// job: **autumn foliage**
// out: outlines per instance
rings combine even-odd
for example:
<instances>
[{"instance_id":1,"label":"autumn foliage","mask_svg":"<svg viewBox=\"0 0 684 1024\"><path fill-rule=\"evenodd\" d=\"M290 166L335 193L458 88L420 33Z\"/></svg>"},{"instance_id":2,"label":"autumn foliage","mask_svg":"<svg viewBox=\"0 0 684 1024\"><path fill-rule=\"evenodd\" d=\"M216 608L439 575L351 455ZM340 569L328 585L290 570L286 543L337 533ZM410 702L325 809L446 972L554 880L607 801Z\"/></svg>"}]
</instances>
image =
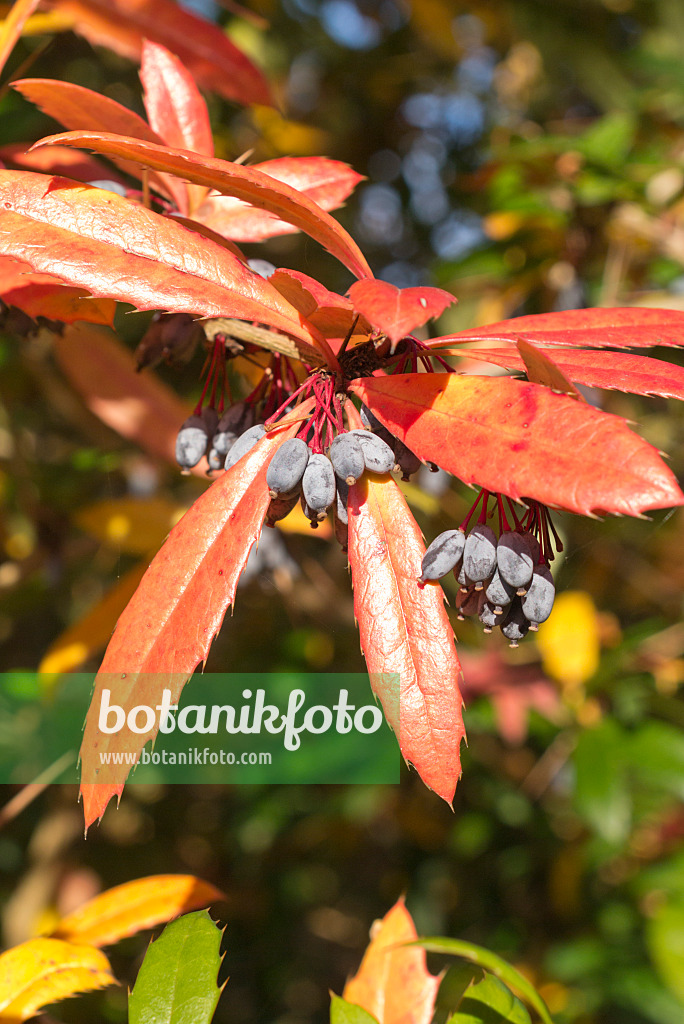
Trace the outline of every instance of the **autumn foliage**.
<instances>
[{"instance_id":1,"label":"autumn foliage","mask_svg":"<svg viewBox=\"0 0 684 1024\"><path fill-rule=\"evenodd\" d=\"M344 202L360 178L350 167L324 157L274 160L252 166L215 157L207 109L197 86L220 88L215 70L185 48L181 10L165 45L145 39L145 24L113 25L107 5L58 1L83 33L140 59L146 122L112 100L64 82L22 79L11 85L67 129L11 156L12 169L0 170L0 244L3 300L29 314L71 324L60 342L65 358L89 364L110 342L99 329L112 321L114 302L217 321L207 345L211 356L204 405L224 410L223 374L231 337L242 351L272 353L258 391L267 433L235 466L218 476L169 535L120 618L101 667L96 692L125 674L124 706L157 702L161 686L172 677L174 699L201 662L234 600L238 579L269 511L266 467L282 443L310 425L321 451L339 431L358 427L357 399L425 464L434 464L490 494L582 515L633 514L684 503L684 496L662 456L623 419L587 404L576 384L642 394L684 398L682 369L628 350L684 344L684 313L621 307L528 316L421 342L412 335L456 300L441 288L399 288L375 278L358 244L330 213ZM417 584L425 547L418 527L392 475L365 474L348 492L348 546L356 616L373 689L386 706L387 681L400 674L400 722L393 721L403 755L438 795L451 803L460 773L459 747L464 735L459 661L440 586ZM266 279L252 268L238 246L296 230L304 232L341 262L355 279L344 296L332 292L314 278L281 269ZM124 788L126 768L110 768L111 774L83 787L86 825L101 817L110 799ZM248 60L231 52L231 99L267 101L266 86ZM140 186L113 181L114 190L86 183L112 177L88 155L81 166L72 156L80 150L106 158ZM459 372L460 356L504 367L527 377L499 377ZM98 752L92 716L87 725L80 757L88 772ZM159 432L159 452L171 452L171 415ZM79 385L86 398L96 395L84 372Z\"/></svg>"}]
</instances>

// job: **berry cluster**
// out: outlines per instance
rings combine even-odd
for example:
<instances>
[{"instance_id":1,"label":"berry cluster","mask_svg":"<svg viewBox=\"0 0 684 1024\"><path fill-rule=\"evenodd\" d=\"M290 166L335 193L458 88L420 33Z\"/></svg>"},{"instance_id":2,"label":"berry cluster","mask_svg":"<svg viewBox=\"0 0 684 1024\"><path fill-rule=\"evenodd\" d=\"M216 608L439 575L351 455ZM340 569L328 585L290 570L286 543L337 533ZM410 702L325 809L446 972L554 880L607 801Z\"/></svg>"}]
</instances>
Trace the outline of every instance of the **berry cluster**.
<instances>
[{"instance_id":1,"label":"berry cluster","mask_svg":"<svg viewBox=\"0 0 684 1024\"><path fill-rule=\"evenodd\" d=\"M519 519L510 501L496 494L500 531L498 539L492 528L486 524L489 493L482 490L461 527L443 532L429 545L422 562L420 584L437 581L453 571L460 586L457 598L458 618L462 620L468 615L477 615L488 634L497 625L514 648L529 630L535 631L551 614L555 596L555 587L549 564L554 557L551 542L552 534L558 551L563 549L545 506L532 501L525 516ZM468 524L481 500L482 508L477 524L468 533ZM504 511L504 500L508 501L511 524Z\"/></svg>"}]
</instances>

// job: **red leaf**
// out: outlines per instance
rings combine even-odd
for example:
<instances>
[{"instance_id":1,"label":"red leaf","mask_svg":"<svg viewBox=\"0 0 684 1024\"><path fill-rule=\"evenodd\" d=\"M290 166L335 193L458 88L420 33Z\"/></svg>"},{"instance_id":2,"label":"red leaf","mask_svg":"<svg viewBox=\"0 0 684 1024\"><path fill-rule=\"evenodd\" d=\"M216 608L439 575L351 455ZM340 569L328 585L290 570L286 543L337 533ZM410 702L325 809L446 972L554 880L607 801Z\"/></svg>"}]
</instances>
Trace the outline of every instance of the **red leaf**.
<instances>
[{"instance_id":1,"label":"red leaf","mask_svg":"<svg viewBox=\"0 0 684 1024\"><path fill-rule=\"evenodd\" d=\"M357 311L363 314L370 323L383 332L395 343L428 320L439 316L449 304L458 301L451 294L439 288L425 287L418 287L399 289L390 283L378 280L356 282L349 290L349 294Z\"/></svg>"},{"instance_id":2,"label":"red leaf","mask_svg":"<svg viewBox=\"0 0 684 1024\"><path fill-rule=\"evenodd\" d=\"M107 179L122 183L123 179L109 167L91 155L65 147L55 147L30 153L25 152L32 143L16 143L0 148L0 160L11 168L50 173L54 175L69 177L85 182Z\"/></svg>"},{"instance_id":3,"label":"red leaf","mask_svg":"<svg viewBox=\"0 0 684 1024\"><path fill-rule=\"evenodd\" d=\"M64 285L59 279L47 274L34 274L27 263L10 259L6 257L0 257L0 297L4 303L18 308L34 319L40 316L66 323L81 321L104 325L112 325L116 304L110 299L95 299L83 290Z\"/></svg>"},{"instance_id":4,"label":"red leaf","mask_svg":"<svg viewBox=\"0 0 684 1024\"><path fill-rule=\"evenodd\" d=\"M167 145L212 157L214 153L213 140L207 107L191 76L178 59L161 45L144 40L140 75L144 90L144 102L150 125ZM189 207L192 212L198 208L208 192L203 186L187 185L190 200ZM106 130L111 131L112 125L107 125Z\"/></svg>"},{"instance_id":5,"label":"red leaf","mask_svg":"<svg viewBox=\"0 0 684 1024\"><path fill-rule=\"evenodd\" d=\"M548 505L587 515L595 510L636 516L648 509L684 504L684 496L671 472L651 445L629 430L623 418L607 414L536 384L509 378L486 378L448 374L408 374L357 380L349 388L371 407L376 416L423 460L432 461L464 481L517 498L534 498Z\"/></svg>"},{"instance_id":6,"label":"red leaf","mask_svg":"<svg viewBox=\"0 0 684 1024\"><path fill-rule=\"evenodd\" d=\"M584 401L583 397L576 387L569 381L555 359L545 351L526 341L521 337L517 341L517 348L522 360L529 380L536 383L541 384L558 392L567 394L577 399Z\"/></svg>"},{"instance_id":7,"label":"red leaf","mask_svg":"<svg viewBox=\"0 0 684 1024\"><path fill-rule=\"evenodd\" d=\"M349 490L349 557L354 588L354 606L372 686L383 705L386 718L397 735L403 756L415 766L424 782L450 804L461 772L459 747L464 735L459 677L461 672L441 587L419 587L417 582L425 549L419 529L398 486L391 477L381 478L367 474Z\"/></svg>"},{"instance_id":8,"label":"red leaf","mask_svg":"<svg viewBox=\"0 0 684 1024\"><path fill-rule=\"evenodd\" d=\"M66 328L54 341L55 358L66 377L82 397L88 409L109 427L150 454L177 466L175 458L175 438L182 423L191 410L150 371L136 373L134 355L111 333L81 325Z\"/></svg>"},{"instance_id":9,"label":"red leaf","mask_svg":"<svg viewBox=\"0 0 684 1024\"><path fill-rule=\"evenodd\" d=\"M347 982L343 994L345 1000L361 1007L373 1016L381 1024L429 1024L433 1016L435 1001L441 978L432 976L426 969L426 952L420 947L408 945L417 939L417 933L412 919L401 897L382 921L375 922L371 931L371 942L366 951L357 974Z\"/></svg>"},{"instance_id":10,"label":"red leaf","mask_svg":"<svg viewBox=\"0 0 684 1024\"><path fill-rule=\"evenodd\" d=\"M668 362L650 357L625 353L555 348L537 350L550 357L566 376L577 383L592 387L684 400L684 368ZM468 358L480 360L513 369L524 369L524 363L515 348L507 346L495 349L476 349L467 351ZM465 355L465 350L459 353Z\"/></svg>"},{"instance_id":11,"label":"red leaf","mask_svg":"<svg viewBox=\"0 0 684 1024\"><path fill-rule=\"evenodd\" d=\"M0 26L0 72L4 67L6 62L22 33L25 23L38 6L39 0L15 0Z\"/></svg>"},{"instance_id":12,"label":"red leaf","mask_svg":"<svg viewBox=\"0 0 684 1024\"><path fill-rule=\"evenodd\" d=\"M206 660L212 642L235 595L237 584L251 549L259 535L270 499L265 479L268 462L282 442L296 433L299 422L261 441L230 470L217 479L193 505L174 528L150 566L132 600L119 619L98 674L80 752L82 767L81 782L86 828L102 815L110 799L122 792L131 765L101 765L100 754L108 749L109 739L98 731L98 716L103 688L112 690L111 701L128 710L142 702L154 707L160 702L164 688L170 689L175 704L186 682L199 663ZM117 735L117 750L139 753L152 735L132 733L126 725Z\"/></svg>"},{"instance_id":13,"label":"red leaf","mask_svg":"<svg viewBox=\"0 0 684 1024\"><path fill-rule=\"evenodd\" d=\"M245 200L292 223L322 244L358 277L371 276L370 268L356 243L338 223L304 194L260 171L229 162L196 155L187 151L174 150L138 140L100 132L73 132L49 137L35 144L34 149L44 145L63 144L94 150L105 155L138 161L142 165L156 170L174 174L184 179Z\"/></svg>"},{"instance_id":14,"label":"red leaf","mask_svg":"<svg viewBox=\"0 0 684 1024\"><path fill-rule=\"evenodd\" d=\"M428 344L432 347L442 348L450 345L482 340L515 342L521 336L534 343L574 346L630 348L631 347L684 346L684 312L662 309L636 308L599 308L566 311L518 317L431 340Z\"/></svg>"},{"instance_id":15,"label":"red leaf","mask_svg":"<svg viewBox=\"0 0 684 1024\"><path fill-rule=\"evenodd\" d=\"M41 79L23 79L11 83L14 88L46 114L67 128L80 131L91 130L113 131L163 146L163 140L145 121L132 111L106 96L83 87L59 80ZM160 175L152 172L150 184L158 190L171 197L181 211L187 212L187 186L172 176ZM140 178L140 168L138 164L113 156L112 160L127 174ZM57 168L49 168L52 173L58 173Z\"/></svg>"},{"instance_id":16,"label":"red leaf","mask_svg":"<svg viewBox=\"0 0 684 1024\"><path fill-rule=\"evenodd\" d=\"M169 0L51 0L51 6L74 20L74 29L95 45L102 45L137 63L141 59L143 40L148 39L160 44L175 54L202 87L216 92L229 100L245 104L255 103L272 104L270 90L262 73L227 37L222 29Z\"/></svg>"},{"instance_id":17,"label":"red leaf","mask_svg":"<svg viewBox=\"0 0 684 1024\"><path fill-rule=\"evenodd\" d=\"M132 303L138 308L188 312L203 316L231 316L265 323L310 342L313 335L302 323L300 316L279 293L229 251L174 222L110 192L62 179L24 172L0 171L0 252L26 261L38 272L48 272L77 287L87 288L92 294Z\"/></svg>"},{"instance_id":18,"label":"red leaf","mask_svg":"<svg viewBox=\"0 0 684 1024\"><path fill-rule=\"evenodd\" d=\"M343 339L356 321L355 335L368 335L371 331L371 327L367 320L359 314L355 314L350 300L328 290L306 274L288 269L278 269L268 280L279 291L327 338Z\"/></svg>"},{"instance_id":19,"label":"red leaf","mask_svg":"<svg viewBox=\"0 0 684 1024\"><path fill-rule=\"evenodd\" d=\"M338 209L363 177L344 163L321 157L286 157L252 165L252 169L258 170L304 194L324 210ZM209 196L196 216L220 233L238 242L255 242L276 236L295 232L297 228L266 211L258 209L230 196Z\"/></svg>"}]
</instances>

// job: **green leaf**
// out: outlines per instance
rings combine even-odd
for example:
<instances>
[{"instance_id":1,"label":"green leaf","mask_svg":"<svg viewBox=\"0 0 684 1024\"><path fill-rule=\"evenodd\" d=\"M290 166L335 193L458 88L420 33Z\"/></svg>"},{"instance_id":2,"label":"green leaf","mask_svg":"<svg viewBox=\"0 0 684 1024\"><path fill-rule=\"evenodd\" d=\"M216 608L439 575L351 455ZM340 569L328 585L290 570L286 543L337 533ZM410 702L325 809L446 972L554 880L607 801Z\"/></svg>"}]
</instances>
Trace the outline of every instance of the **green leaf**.
<instances>
[{"instance_id":1,"label":"green leaf","mask_svg":"<svg viewBox=\"0 0 684 1024\"><path fill-rule=\"evenodd\" d=\"M553 1024L553 1021L543 1000L531 983L515 968L496 954L480 946L460 940L440 937L431 937L418 940L415 944L419 945L428 951L461 957L475 963L492 974L520 996L525 1002L535 1010L544 1024Z\"/></svg>"},{"instance_id":2,"label":"green leaf","mask_svg":"<svg viewBox=\"0 0 684 1024\"><path fill-rule=\"evenodd\" d=\"M631 799L625 767L625 751L629 738L615 721L606 718L598 727L585 731L580 735L573 757L576 775L575 805L579 814L607 843L616 844L623 842L629 834L632 812Z\"/></svg>"},{"instance_id":3,"label":"green leaf","mask_svg":"<svg viewBox=\"0 0 684 1024\"><path fill-rule=\"evenodd\" d=\"M451 1016L447 1024L531 1024L531 1018L522 1002L494 975L485 972L483 979L468 988L459 1007L458 1012Z\"/></svg>"},{"instance_id":4,"label":"green leaf","mask_svg":"<svg viewBox=\"0 0 684 1024\"><path fill-rule=\"evenodd\" d=\"M331 992L330 1020L330 1024L377 1024L376 1018L361 1007L353 1003L347 1001Z\"/></svg>"},{"instance_id":5,"label":"green leaf","mask_svg":"<svg viewBox=\"0 0 684 1024\"><path fill-rule=\"evenodd\" d=\"M684 904L680 903L663 904L655 913L648 923L646 937L649 952L658 973L667 987L684 1004Z\"/></svg>"},{"instance_id":6,"label":"green leaf","mask_svg":"<svg viewBox=\"0 0 684 1024\"><path fill-rule=\"evenodd\" d=\"M217 976L221 962L220 945L222 933L205 910L183 916L166 926L160 937L150 945L129 998L129 1024L207 1024L212 1018L222 990L217 985Z\"/></svg>"}]
</instances>

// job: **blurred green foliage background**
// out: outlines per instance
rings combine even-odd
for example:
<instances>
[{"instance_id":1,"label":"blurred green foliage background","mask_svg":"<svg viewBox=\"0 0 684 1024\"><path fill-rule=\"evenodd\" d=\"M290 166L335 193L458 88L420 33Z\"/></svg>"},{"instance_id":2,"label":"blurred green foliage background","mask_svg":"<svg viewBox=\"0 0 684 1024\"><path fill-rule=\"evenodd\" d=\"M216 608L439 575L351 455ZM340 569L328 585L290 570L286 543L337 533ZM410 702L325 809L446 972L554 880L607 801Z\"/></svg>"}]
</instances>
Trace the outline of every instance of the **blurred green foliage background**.
<instances>
[{"instance_id":1,"label":"blurred green foliage background","mask_svg":"<svg viewBox=\"0 0 684 1024\"><path fill-rule=\"evenodd\" d=\"M557 519L566 545L557 585L568 592L551 627L513 652L469 623L456 623L466 675L468 745L453 814L407 770L399 789L355 787L130 788L84 843L75 791L54 786L0 832L0 893L6 945L21 941L98 888L161 871L197 873L226 891L226 970L232 975L215 1019L232 1024L314 1024L327 1018L328 988L339 992L361 957L370 924L404 891L420 932L459 936L492 948L531 973L559 1024L681 1024L684 1015L684 627L684 515L656 512L650 521ZM642 304L684 309L684 8L675 0L525 0L467 3L448 0L249 0L266 28L198 0L193 7L219 20L273 80L281 109L240 109L208 96L219 155L231 158L253 148L253 160L320 153L348 162L368 177L338 216L362 245L376 273L400 286L436 282L461 300L433 329L440 333L513 315L589 305ZM133 448L92 416L56 367L44 338L20 339L7 327L0 338L0 669L36 668L63 631L79 622L166 532L169 516L203 489ZM311 535L279 536L254 568L211 654L208 669L363 671L344 555ZM142 112L136 68L67 34L23 40L9 69L36 53L30 74L76 81ZM603 392L592 399L629 419L684 472L684 418L676 403ZM425 475L408 495L428 539L457 522L470 492ZM306 272L343 292L351 282L312 241L287 235L248 252ZM55 126L11 92L0 103L2 143L34 140ZM125 1020L125 993L115 992L60 1006L61 1021ZM131 939L112 955L118 976L131 983L144 950L143 939ZM163 368L160 375L181 395L196 396L200 357L181 369ZM130 536L109 527L122 499L145 505ZM141 338L149 317L121 313L118 331L131 348Z\"/></svg>"}]
</instances>

